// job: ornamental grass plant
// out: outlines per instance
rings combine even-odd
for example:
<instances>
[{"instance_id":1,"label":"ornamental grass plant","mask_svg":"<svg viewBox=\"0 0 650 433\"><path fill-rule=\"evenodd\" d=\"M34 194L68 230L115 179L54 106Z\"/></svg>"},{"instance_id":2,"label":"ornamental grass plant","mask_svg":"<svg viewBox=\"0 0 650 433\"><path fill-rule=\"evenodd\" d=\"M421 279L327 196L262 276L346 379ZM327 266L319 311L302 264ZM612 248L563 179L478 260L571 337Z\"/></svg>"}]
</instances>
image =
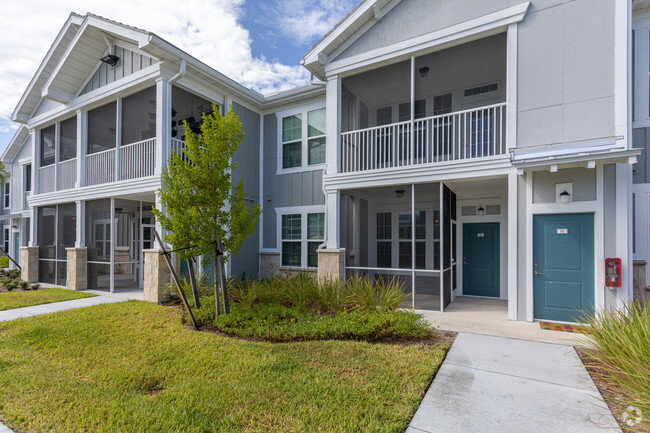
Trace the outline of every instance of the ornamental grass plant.
<instances>
[{"instance_id":1,"label":"ornamental grass plant","mask_svg":"<svg viewBox=\"0 0 650 433\"><path fill-rule=\"evenodd\" d=\"M596 348L590 354L600 361L616 383L620 386L626 401L619 402L625 407L630 406L630 411L635 414L635 422L650 430L650 305L644 301L627 304L623 307L606 310L601 310L585 317L582 322L590 327L590 336Z\"/></svg>"}]
</instances>

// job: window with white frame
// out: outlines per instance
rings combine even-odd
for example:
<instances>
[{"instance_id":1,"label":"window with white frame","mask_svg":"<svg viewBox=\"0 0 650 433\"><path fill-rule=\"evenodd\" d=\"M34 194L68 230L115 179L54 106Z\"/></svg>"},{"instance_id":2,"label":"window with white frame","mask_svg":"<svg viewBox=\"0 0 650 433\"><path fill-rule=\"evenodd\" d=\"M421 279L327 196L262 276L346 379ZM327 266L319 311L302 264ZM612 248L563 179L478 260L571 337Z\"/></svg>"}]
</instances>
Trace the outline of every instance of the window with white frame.
<instances>
[{"instance_id":1,"label":"window with white frame","mask_svg":"<svg viewBox=\"0 0 650 433\"><path fill-rule=\"evenodd\" d=\"M4 197L3 206L6 210L10 208L10 185L9 181L5 181L4 188Z\"/></svg>"},{"instance_id":2,"label":"window with white frame","mask_svg":"<svg viewBox=\"0 0 650 433\"><path fill-rule=\"evenodd\" d=\"M282 117L280 124L281 132L280 136L281 142L281 169L284 170L319 165L325 163L326 146L326 111L324 107L320 109L306 111Z\"/></svg>"},{"instance_id":3,"label":"window with white frame","mask_svg":"<svg viewBox=\"0 0 650 433\"><path fill-rule=\"evenodd\" d=\"M10 248L9 243L10 235L10 231L8 227L5 227L4 230L4 251L8 253Z\"/></svg>"},{"instance_id":4,"label":"window with white frame","mask_svg":"<svg viewBox=\"0 0 650 433\"><path fill-rule=\"evenodd\" d=\"M324 212L314 212L307 210L298 210L294 209L279 213L280 225L281 259L281 266L285 267L308 268L316 268L318 265L318 254L317 249L324 241L324 234L325 216Z\"/></svg>"},{"instance_id":5,"label":"window with white frame","mask_svg":"<svg viewBox=\"0 0 650 433\"><path fill-rule=\"evenodd\" d=\"M632 46L632 60L633 64L632 71L632 79L633 127L637 128L642 127L650 127L650 11L644 11L637 14L633 19Z\"/></svg>"}]
</instances>

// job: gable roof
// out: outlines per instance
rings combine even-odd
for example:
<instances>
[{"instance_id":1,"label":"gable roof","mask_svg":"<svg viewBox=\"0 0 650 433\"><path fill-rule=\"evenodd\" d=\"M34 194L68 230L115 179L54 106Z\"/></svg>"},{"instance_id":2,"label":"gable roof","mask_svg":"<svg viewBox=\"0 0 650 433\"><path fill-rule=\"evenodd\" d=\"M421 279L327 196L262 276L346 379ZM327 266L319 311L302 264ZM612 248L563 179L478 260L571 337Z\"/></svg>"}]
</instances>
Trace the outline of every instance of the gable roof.
<instances>
[{"instance_id":1,"label":"gable roof","mask_svg":"<svg viewBox=\"0 0 650 433\"><path fill-rule=\"evenodd\" d=\"M329 60L327 59L336 55L364 34L371 26L377 22L402 0L362 0L349 14L336 24L334 28L324 36L304 55L300 62L304 66L315 75L321 79L325 79L324 65Z\"/></svg>"},{"instance_id":2,"label":"gable roof","mask_svg":"<svg viewBox=\"0 0 650 433\"><path fill-rule=\"evenodd\" d=\"M24 125L21 125L12 138L9 143L7 147L4 151L0 157L0 160L8 162L12 161L18 153L27 139L29 138L30 134L28 127Z\"/></svg>"}]
</instances>

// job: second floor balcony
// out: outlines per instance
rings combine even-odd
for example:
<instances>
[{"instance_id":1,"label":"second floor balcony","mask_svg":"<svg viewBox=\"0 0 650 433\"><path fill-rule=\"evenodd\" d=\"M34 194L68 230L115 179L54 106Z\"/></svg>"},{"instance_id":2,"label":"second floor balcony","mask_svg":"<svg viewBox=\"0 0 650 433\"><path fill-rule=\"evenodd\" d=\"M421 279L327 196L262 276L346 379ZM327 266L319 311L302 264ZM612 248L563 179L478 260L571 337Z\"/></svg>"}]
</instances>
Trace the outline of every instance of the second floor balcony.
<instances>
[{"instance_id":1,"label":"second floor balcony","mask_svg":"<svg viewBox=\"0 0 650 433\"><path fill-rule=\"evenodd\" d=\"M506 102L487 106L391 124L341 133L341 171L345 173L421 165L492 157L506 154Z\"/></svg>"}]
</instances>

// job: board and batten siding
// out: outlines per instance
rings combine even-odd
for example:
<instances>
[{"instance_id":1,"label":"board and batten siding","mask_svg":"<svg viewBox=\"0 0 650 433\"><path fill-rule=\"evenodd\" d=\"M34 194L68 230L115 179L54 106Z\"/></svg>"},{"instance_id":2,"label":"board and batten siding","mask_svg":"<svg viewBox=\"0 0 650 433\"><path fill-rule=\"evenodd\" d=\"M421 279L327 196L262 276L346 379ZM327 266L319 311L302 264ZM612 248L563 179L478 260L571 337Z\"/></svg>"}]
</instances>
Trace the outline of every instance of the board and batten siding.
<instances>
[{"instance_id":1,"label":"board and batten siding","mask_svg":"<svg viewBox=\"0 0 650 433\"><path fill-rule=\"evenodd\" d=\"M325 205L325 197L322 190L323 170L306 170L287 174L277 175L278 159L277 137L278 131L278 119L276 114L269 114L264 117L264 192L263 209L264 219L264 231L263 248L268 249L277 249L277 221L275 209L279 207Z\"/></svg>"},{"instance_id":2,"label":"board and batten siding","mask_svg":"<svg viewBox=\"0 0 650 433\"><path fill-rule=\"evenodd\" d=\"M79 94L82 95L118 80L141 70L157 62L152 58L121 47L115 47L114 52L120 59L116 66L112 67L101 61L99 67L94 73L92 77Z\"/></svg>"},{"instance_id":3,"label":"board and batten siding","mask_svg":"<svg viewBox=\"0 0 650 433\"><path fill-rule=\"evenodd\" d=\"M259 189L259 178L260 174L259 159L260 127L260 115L233 101L232 107L235 114L239 117L245 137L233 157L233 161L238 165L232 170L232 179L234 186L243 179L246 199L249 199L247 205L259 203L260 196ZM259 262L259 224L252 235L245 240L239 252L231 257L231 274L240 276L253 277L258 276Z\"/></svg>"}]
</instances>

